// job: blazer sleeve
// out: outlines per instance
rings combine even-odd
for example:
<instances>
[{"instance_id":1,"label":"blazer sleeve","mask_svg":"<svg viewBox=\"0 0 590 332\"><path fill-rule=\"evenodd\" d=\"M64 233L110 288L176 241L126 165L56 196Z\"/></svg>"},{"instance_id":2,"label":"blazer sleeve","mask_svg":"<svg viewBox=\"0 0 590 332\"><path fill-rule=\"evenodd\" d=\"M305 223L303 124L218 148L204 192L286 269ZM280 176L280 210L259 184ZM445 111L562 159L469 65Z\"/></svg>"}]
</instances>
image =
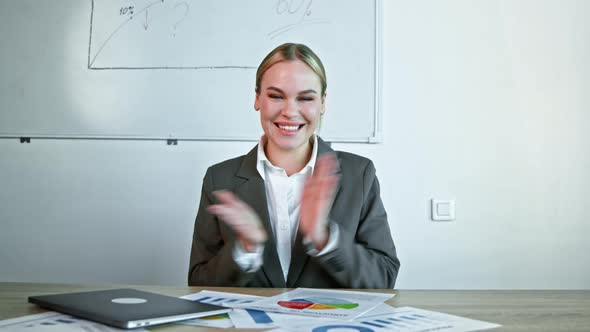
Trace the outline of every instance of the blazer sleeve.
<instances>
[{"instance_id":1,"label":"blazer sleeve","mask_svg":"<svg viewBox=\"0 0 590 332\"><path fill-rule=\"evenodd\" d=\"M315 258L325 271L335 279L341 287L352 288L371 288L390 289L394 288L400 264L390 230L386 213L380 195L380 188L373 163L369 160L364 169L362 183L362 194L363 200L358 217L358 224L346 227L347 231L341 231L346 228L340 226L338 244L336 249L324 255ZM344 220L329 220L343 226ZM355 188L355 190L361 190L361 188Z\"/></svg>"},{"instance_id":2,"label":"blazer sleeve","mask_svg":"<svg viewBox=\"0 0 590 332\"><path fill-rule=\"evenodd\" d=\"M205 208L214 202L212 193L214 190L212 171L208 169L203 180L200 203L195 222L189 266L188 281L188 286L244 286L251 278L254 272L244 272L235 262L232 255L235 239L231 230L216 217L208 212Z\"/></svg>"}]
</instances>

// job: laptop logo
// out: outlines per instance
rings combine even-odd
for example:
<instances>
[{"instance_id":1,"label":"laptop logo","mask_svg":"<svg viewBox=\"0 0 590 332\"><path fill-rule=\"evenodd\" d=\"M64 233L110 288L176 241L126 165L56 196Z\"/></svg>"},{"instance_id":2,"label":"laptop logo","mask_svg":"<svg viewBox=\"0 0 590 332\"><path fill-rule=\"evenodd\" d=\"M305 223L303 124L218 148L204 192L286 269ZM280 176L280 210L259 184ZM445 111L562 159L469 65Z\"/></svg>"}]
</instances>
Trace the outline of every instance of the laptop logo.
<instances>
[{"instance_id":1,"label":"laptop logo","mask_svg":"<svg viewBox=\"0 0 590 332\"><path fill-rule=\"evenodd\" d=\"M116 299L112 299L111 302L121 304L137 304L146 303L147 301L146 299L138 298L114 298Z\"/></svg>"}]
</instances>

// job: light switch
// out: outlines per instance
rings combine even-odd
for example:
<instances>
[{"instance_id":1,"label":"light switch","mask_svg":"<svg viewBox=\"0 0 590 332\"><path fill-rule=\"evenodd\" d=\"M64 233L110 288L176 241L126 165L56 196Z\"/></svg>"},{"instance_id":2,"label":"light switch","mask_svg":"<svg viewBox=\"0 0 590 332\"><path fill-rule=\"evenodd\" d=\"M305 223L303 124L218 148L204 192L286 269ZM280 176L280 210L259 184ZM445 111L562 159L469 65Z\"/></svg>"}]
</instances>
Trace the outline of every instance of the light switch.
<instances>
[{"instance_id":1,"label":"light switch","mask_svg":"<svg viewBox=\"0 0 590 332\"><path fill-rule=\"evenodd\" d=\"M455 220L455 200L442 200L432 199L431 201L432 221L450 221Z\"/></svg>"}]
</instances>

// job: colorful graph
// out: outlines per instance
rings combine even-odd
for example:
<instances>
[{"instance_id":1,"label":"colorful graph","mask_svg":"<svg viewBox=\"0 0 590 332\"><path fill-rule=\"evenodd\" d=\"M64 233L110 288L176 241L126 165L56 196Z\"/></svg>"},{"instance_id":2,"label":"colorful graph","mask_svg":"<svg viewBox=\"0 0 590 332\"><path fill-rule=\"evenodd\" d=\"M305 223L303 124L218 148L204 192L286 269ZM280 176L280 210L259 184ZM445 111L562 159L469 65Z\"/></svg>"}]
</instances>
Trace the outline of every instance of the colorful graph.
<instances>
[{"instance_id":1,"label":"colorful graph","mask_svg":"<svg viewBox=\"0 0 590 332\"><path fill-rule=\"evenodd\" d=\"M185 321L182 323L190 325L203 326L213 327L224 328L232 327L233 325L230 318L228 314L218 314L220 315L207 316ZM225 302L232 300L222 297L202 296L195 299L190 299L193 301L212 304L221 305Z\"/></svg>"},{"instance_id":2,"label":"colorful graph","mask_svg":"<svg viewBox=\"0 0 590 332\"><path fill-rule=\"evenodd\" d=\"M227 314L219 314L221 315L217 315L202 317L197 319L204 320L216 320L229 319L229 315Z\"/></svg>"},{"instance_id":3,"label":"colorful graph","mask_svg":"<svg viewBox=\"0 0 590 332\"><path fill-rule=\"evenodd\" d=\"M286 301L278 301L278 305L286 308L293 309L302 310L306 309L311 310L322 310L345 309L353 309L358 307L360 305L358 303L354 303L347 300L334 298L324 297L312 297L310 298L302 298L294 299Z\"/></svg>"}]
</instances>

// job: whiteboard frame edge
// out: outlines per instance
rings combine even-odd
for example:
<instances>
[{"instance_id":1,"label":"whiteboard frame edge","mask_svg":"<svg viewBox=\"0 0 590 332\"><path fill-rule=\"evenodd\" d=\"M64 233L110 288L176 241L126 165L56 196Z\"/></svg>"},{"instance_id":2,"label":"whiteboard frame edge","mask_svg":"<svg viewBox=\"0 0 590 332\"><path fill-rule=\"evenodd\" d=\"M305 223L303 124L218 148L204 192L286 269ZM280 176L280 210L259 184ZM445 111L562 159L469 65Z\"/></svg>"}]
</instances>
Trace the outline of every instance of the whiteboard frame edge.
<instances>
[{"instance_id":1,"label":"whiteboard frame edge","mask_svg":"<svg viewBox=\"0 0 590 332\"><path fill-rule=\"evenodd\" d=\"M17 139L24 138L50 140L118 140L141 141L165 141L169 140L180 141L217 141L256 142L260 141L260 136L256 137L185 137L163 136L137 136L97 135L93 136L89 135L60 135L26 134L12 134L0 133L0 139ZM373 137L331 137L318 135L325 141L333 143L377 143L380 142Z\"/></svg>"},{"instance_id":2,"label":"whiteboard frame edge","mask_svg":"<svg viewBox=\"0 0 590 332\"><path fill-rule=\"evenodd\" d=\"M383 33L382 12L382 0L376 0L375 7L375 49L375 92L374 129L373 136L368 138L368 143L383 143L382 130L382 68L383 70L382 62L383 58L382 51L382 37Z\"/></svg>"}]
</instances>

